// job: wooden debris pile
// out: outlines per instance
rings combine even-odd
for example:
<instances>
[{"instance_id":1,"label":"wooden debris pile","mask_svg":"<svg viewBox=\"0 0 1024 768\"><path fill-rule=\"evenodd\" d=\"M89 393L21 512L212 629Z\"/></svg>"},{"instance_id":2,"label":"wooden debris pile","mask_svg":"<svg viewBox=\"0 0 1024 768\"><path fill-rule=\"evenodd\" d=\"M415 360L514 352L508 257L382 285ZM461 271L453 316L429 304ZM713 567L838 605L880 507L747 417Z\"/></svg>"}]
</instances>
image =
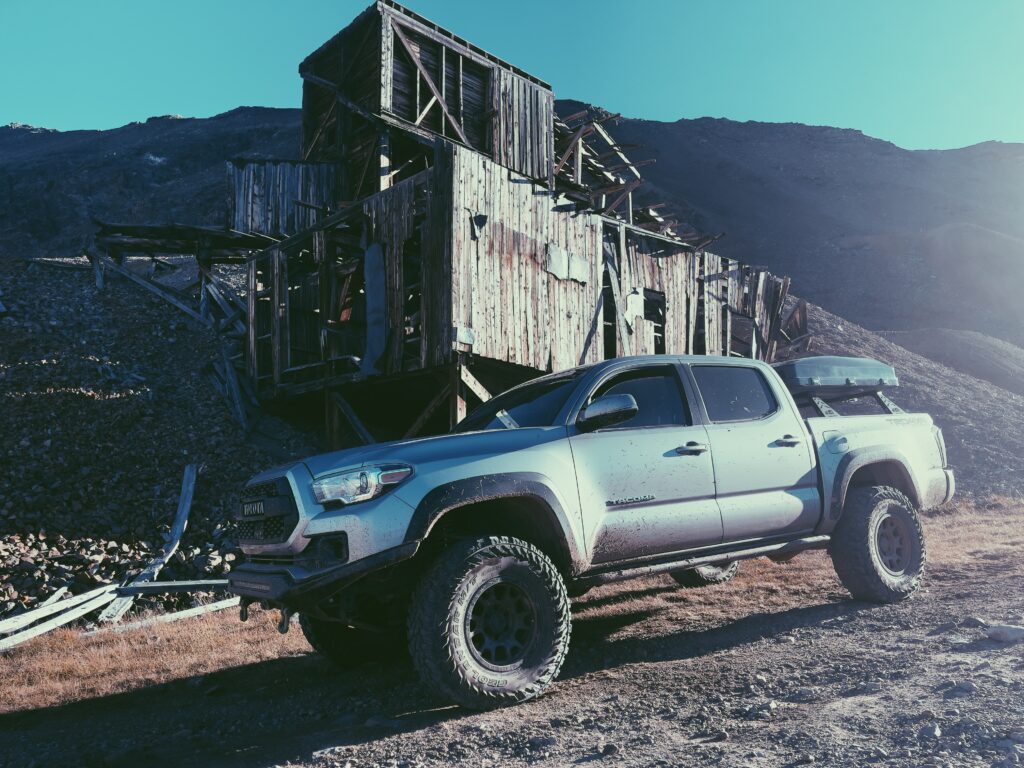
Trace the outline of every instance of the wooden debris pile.
<instances>
[{"instance_id":1,"label":"wooden debris pile","mask_svg":"<svg viewBox=\"0 0 1024 768\"><path fill-rule=\"evenodd\" d=\"M169 582L157 582L156 578L168 561L176 552L187 525L197 478L201 468L194 464L188 464L184 471L178 508L172 528L161 554L126 584L107 584L77 595L67 597L67 587L61 588L35 608L0 621L0 651L7 650L36 637L85 617L91 613L102 610L98 617L99 624L118 624L139 594L156 594L210 592L226 589L227 581L223 579ZM168 621L197 615L237 605L239 601L235 598L121 626L120 629L128 629L158 621Z\"/></svg>"}]
</instances>

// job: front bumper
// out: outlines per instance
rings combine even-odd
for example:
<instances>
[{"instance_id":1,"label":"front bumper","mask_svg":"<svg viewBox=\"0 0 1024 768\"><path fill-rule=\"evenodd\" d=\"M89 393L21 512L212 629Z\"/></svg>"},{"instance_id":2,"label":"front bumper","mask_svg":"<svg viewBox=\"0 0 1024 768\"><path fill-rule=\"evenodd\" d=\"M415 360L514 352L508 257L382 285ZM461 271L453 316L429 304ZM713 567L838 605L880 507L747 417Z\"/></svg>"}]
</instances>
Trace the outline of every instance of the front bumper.
<instances>
[{"instance_id":1,"label":"front bumper","mask_svg":"<svg viewBox=\"0 0 1024 768\"><path fill-rule=\"evenodd\" d=\"M228 575L229 591L240 597L282 605L295 610L311 608L336 594L358 580L372 573L413 557L419 546L419 541L412 541L351 562L347 562L312 570L300 566L265 563L244 563Z\"/></svg>"}]
</instances>

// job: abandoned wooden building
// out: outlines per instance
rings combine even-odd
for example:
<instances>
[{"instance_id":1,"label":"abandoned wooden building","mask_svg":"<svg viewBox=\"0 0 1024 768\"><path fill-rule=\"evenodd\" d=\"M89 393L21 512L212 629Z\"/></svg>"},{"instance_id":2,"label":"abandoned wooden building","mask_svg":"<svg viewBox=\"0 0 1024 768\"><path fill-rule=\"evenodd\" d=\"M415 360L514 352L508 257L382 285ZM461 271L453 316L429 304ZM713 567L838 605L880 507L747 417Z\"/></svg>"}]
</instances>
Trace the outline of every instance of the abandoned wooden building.
<instances>
[{"instance_id":1,"label":"abandoned wooden building","mask_svg":"<svg viewBox=\"0 0 1024 768\"><path fill-rule=\"evenodd\" d=\"M229 230L267 238L270 245L248 256L245 372L260 399L322 396L333 444L384 439L445 430L490 393L543 373L622 355L661 353L772 356L789 281L707 252L710 238L680 234L678 224L636 199L643 177L608 129L616 117L595 109L558 117L551 86L389 0L378 0L300 64L302 95L301 161L234 160L227 167L232 190Z\"/></svg>"}]
</instances>

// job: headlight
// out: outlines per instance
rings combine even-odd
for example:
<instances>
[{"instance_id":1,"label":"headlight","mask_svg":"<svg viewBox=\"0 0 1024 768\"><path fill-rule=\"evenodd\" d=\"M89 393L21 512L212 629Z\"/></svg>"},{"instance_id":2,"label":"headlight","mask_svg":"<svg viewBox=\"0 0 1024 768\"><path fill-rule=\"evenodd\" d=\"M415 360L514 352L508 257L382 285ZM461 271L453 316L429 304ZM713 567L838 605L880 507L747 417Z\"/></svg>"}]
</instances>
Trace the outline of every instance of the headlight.
<instances>
[{"instance_id":1,"label":"headlight","mask_svg":"<svg viewBox=\"0 0 1024 768\"><path fill-rule=\"evenodd\" d=\"M317 502L322 505L335 502L347 505L369 500L383 494L389 487L399 484L411 475L412 467L400 465L385 465L368 467L324 477L313 482L312 489Z\"/></svg>"}]
</instances>

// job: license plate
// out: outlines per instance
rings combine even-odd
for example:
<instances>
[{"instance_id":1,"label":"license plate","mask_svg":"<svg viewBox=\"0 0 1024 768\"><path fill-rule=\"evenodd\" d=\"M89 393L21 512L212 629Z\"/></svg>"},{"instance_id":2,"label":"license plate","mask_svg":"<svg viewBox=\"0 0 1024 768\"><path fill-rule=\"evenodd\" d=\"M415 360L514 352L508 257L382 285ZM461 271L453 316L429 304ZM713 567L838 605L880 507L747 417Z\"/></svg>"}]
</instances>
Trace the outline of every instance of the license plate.
<instances>
[{"instance_id":1,"label":"license plate","mask_svg":"<svg viewBox=\"0 0 1024 768\"><path fill-rule=\"evenodd\" d=\"M264 503L261 499L260 501L243 502L242 507L242 517L255 517L264 515Z\"/></svg>"}]
</instances>

